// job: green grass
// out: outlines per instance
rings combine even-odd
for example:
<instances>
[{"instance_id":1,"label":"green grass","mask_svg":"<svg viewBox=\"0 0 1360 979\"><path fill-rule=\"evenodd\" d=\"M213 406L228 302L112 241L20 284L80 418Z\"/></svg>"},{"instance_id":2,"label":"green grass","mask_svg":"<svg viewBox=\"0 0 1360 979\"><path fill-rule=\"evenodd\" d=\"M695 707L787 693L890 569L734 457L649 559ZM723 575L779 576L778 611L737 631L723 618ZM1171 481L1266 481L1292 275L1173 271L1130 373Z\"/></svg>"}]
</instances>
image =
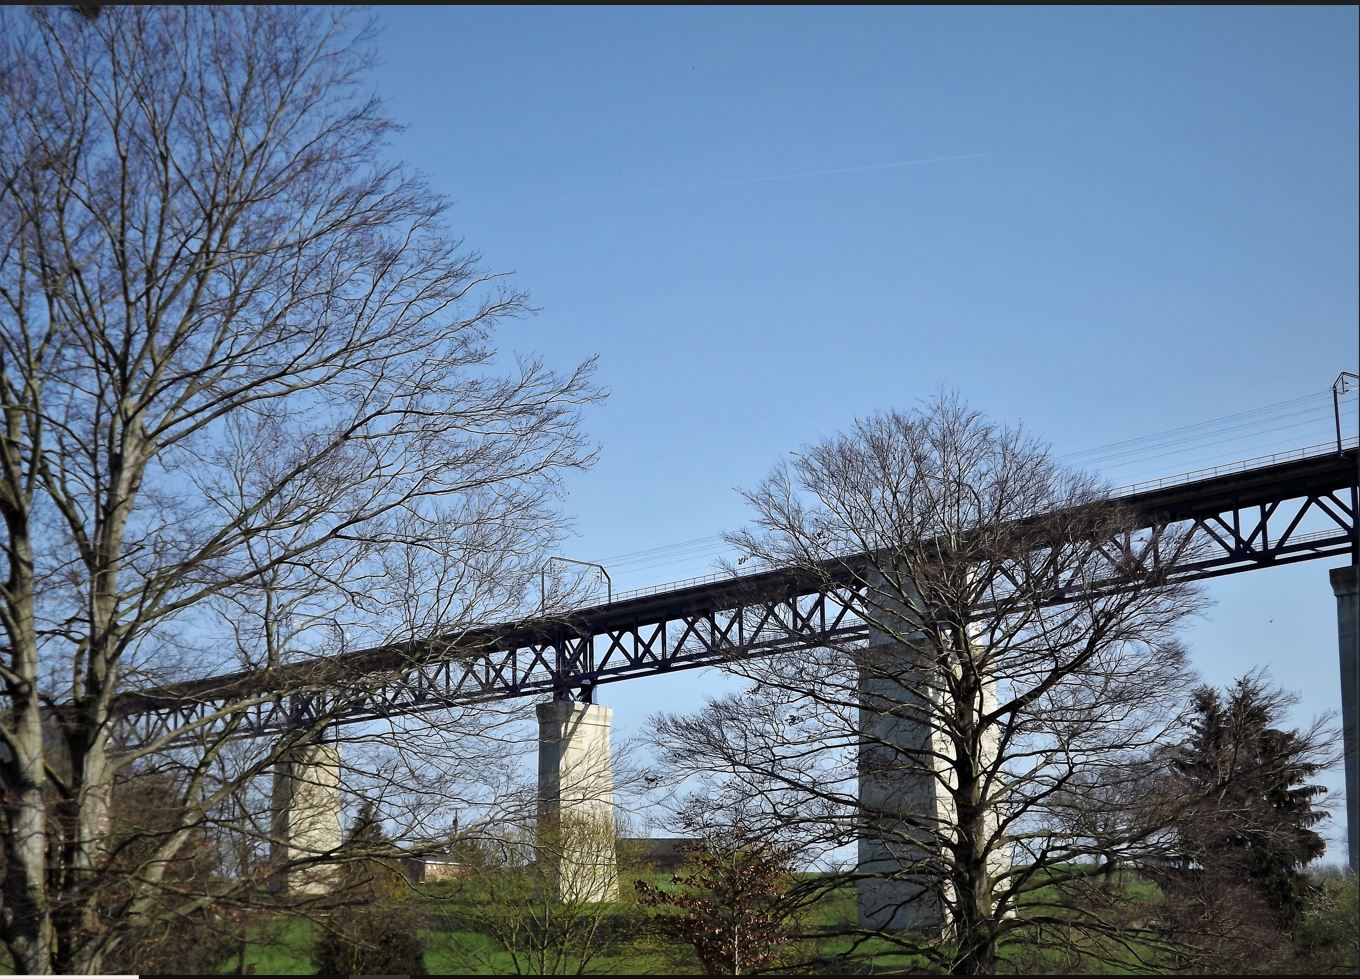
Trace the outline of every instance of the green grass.
<instances>
[{"instance_id":1,"label":"green grass","mask_svg":"<svg viewBox=\"0 0 1360 979\"><path fill-rule=\"evenodd\" d=\"M425 965L430 974L512 974L518 972L513 957L492 936L469 926L469 921L493 901L484 882L434 884L421 888L416 910L428 925L417 930L425 946ZM607 940L596 942L588 971L595 974L665 974L701 972L690 948L659 940L655 933L638 937L635 924L648 913L632 900L634 877L621 881L620 901L601 912L601 926ZM280 912L269 918L263 914L252 929L244 964L259 974L294 975L314 973L313 948L319 927L314 921ZM669 882L670 875L650 874L643 878L661 886ZM219 964L219 972L236 972L238 964L235 958Z\"/></svg>"},{"instance_id":2,"label":"green grass","mask_svg":"<svg viewBox=\"0 0 1360 979\"><path fill-rule=\"evenodd\" d=\"M255 973L263 975L310 975L316 973L311 960L314 931L312 922L300 918L277 917L263 920L252 929L251 941L247 948L245 962L248 972L252 966ZM222 964L221 971L236 972L237 963L234 959Z\"/></svg>"},{"instance_id":3,"label":"green grass","mask_svg":"<svg viewBox=\"0 0 1360 979\"><path fill-rule=\"evenodd\" d=\"M476 925L496 902L486 881L440 882L419 888L416 915L425 925L417 929L425 947L425 964L430 974L511 974L525 970L494 938ZM702 971L692 949L670 939L656 921L660 911L637 905L633 874L620 881L620 901L603 911L600 923L604 934L586 970L593 974L696 974ZM819 934L854 925L856 914L856 892L848 883L825 893L803 918L810 937L800 942L796 950L802 961L842 962L842 967L860 972L921 971L927 963L884 939L855 939L846 935ZM317 928L313 921L281 914L257 921L245 960L259 974L312 974L312 950ZM1065 954L1011 941L1000 949L1004 971L1137 973L1147 971L1132 954L1121 955L1116 949L1084 948L1075 937ZM1154 903L1160 895L1155 886L1130 874L1117 882L1117 891L1138 903ZM1057 904L1057 889L1046 886L1026 896L1021 908ZM641 877L657 887L669 887L670 874L646 874ZM236 971L236 961L221 963L221 972Z\"/></svg>"}]
</instances>

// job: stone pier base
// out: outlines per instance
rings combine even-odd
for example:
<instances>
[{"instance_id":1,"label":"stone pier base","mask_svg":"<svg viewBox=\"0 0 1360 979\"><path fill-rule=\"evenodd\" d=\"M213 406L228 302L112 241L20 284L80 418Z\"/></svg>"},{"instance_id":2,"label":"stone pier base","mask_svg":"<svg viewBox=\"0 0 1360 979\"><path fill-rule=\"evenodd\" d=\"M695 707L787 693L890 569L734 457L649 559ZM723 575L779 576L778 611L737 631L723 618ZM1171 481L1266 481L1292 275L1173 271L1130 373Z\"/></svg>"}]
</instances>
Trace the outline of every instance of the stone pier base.
<instances>
[{"instance_id":1,"label":"stone pier base","mask_svg":"<svg viewBox=\"0 0 1360 979\"><path fill-rule=\"evenodd\" d=\"M341 845L340 754L338 747L332 745L310 744L292 749L276 763L273 782L272 819L272 862L276 869L270 880L270 891L297 894L322 894L334 889L339 869L323 860Z\"/></svg>"},{"instance_id":2,"label":"stone pier base","mask_svg":"<svg viewBox=\"0 0 1360 979\"><path fill-rule=\"evenodd\" d=\"M920 593L908 581L896 586L879 574L867 600L868 637L859 679L859 786L860 816L857 890L859 927L876 931L937 936L947 934L952 924L948 912L953 897L945 846L958 832L954 800L956 786L952 741L941 728L941 719L954 713L945 677L939 674L933 645L919 626ZM1007 855L999 846L988 857L993 876L1008 867ZM995 683L983 684L981 711L995 709ZM996 750L995 735L983 737L984 768L994 762ZM994 812L986 817L987 832L995 832L998 820Z\"/></svg>"},{"instance_id":3,"label":"stone pier base","mask_svg":"<svg viewBox=\"0 0 1360 979\"><path fill-rule=\"evenodd\" d=\"M930 758L930 753L945 755L945 741L929 722L933 707L924 676L911 664L918 654L906 644L892 644L877 647L860 681L860 714L859 797L864 823L858 840L858 871L866 876L857 881L859 927L884 932L939 935L945 926L943 867L937 856L939 838L953 820L949 797L940 782L940 763Z\"/></svg>"},{"instance_id":4,"label":"stone pier base","mask_svg":"<svg viewBox=\"0 0 1360 979\"><path fill-rule=\"evenodd\" d=\"M565 902L599 902L617 898L618 884L610 739L612 708L563 700L537 704L539 727L538 830L537 859L551 863L558 897Z\"/></svg>"}]
</instances>

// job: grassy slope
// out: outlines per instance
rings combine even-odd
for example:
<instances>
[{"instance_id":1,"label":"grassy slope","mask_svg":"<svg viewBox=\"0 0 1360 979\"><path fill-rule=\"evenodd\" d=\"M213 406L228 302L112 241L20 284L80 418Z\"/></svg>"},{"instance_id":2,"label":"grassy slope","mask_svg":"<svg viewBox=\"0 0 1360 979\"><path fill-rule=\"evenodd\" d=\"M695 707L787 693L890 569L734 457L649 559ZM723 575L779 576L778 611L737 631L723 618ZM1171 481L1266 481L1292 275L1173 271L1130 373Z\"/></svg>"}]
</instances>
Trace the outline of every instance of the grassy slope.
<instances>
[{"instance_id":1,"label":"grassy slope","mask_svg":"<svg viewBox=\"0 0 1360 979\"><path fill-rule=\"evenodd\" d=\"M430 974L513 974L518 971L510 955L489 936L467 925L467 916L488 899L476 889L452 884L435 884L421 889L429 927L420 932L426 948L425 961ZM696 974L702 971L692 949L665 939L657 929L640 926L653 911L636 906L632 878L621 882L620 900L604 918L604 926L611 935L587 970L593 974ZM247 962L260 974L311 974L314 924L304 920L282 918L259 923L258 937L247 952ZM814 908L806 923L812 931L854 924L857 896L849 885L827 894ZM895 950L890 942L873 940L856 945L857 958L872 957L872 971L895 971L924 964ZM853 944L850 938L828 936L802 948L826 959L847 953ZM1082 962L1044 952L1039 959L1043 971L1065 971ZM1012 966L1036 966L1033 949L1002 948L1002 958L1013 960ZM1142 898L1156 889L1144 881L1132 880L1122 886ZM1114 974L1140 971L1131 955L1126 966L1106 969ZM650 882L664 885L670 878L666 875L648 875ZM1041 890L1028 902L1040 901L1048 896ZM235 962L223 964L223 970L235 969Z\"/></svg>"}]
</instances>

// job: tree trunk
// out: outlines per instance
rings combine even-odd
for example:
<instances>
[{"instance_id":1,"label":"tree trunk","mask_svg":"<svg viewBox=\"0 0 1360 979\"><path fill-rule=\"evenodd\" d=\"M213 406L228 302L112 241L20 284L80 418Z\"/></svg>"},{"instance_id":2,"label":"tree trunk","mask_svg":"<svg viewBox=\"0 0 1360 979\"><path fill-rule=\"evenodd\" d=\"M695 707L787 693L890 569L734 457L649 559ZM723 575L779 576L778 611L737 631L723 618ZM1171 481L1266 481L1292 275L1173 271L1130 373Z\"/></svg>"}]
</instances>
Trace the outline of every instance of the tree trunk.
<instances>
[{"instance_id":1,"label":"tree trunk","mask_svg":"<svg viewBox=\"0 0 1360 979\"><path fill-rule=\"evenodd\" d=\"M988 810L984 800L980 775L985 767L982 761L982 735L977 722L978 705L984 704L981 688L974 689L973 677L964 677L959 703L965 707L954 715L957 728L955 775L957 779L956 814L959 836L956 844L954 882L956 893L957 917L953 927L959 945L953 974L976 975L995 974L997 964L993 893L989 855Z\"/></svg>"},{"instance_id":2,"label":"tree trunk","mask_svg":"<svg viewBox=\"0 0 1360 979\"><path fill-rule=\"evenodd\" d=\"M105 741L97 732L84 739L88 744L73 744L71 752L74 771L74 792L63 827L62 903L57 918L58 924L52 965L55 971L65 974L85 974L102 972L103 947L98 940L101 929L93 895L99 881L109 828L112 782ZM102 730L102 726L85 720L81 735Z\"/></svg>"},{"instance_id":3,"label":"tree trunk","mask_svg":"<svg viewBox=\"0 0 1360 979\"><path fill-rule=\"evenodd\" d=\"M986 850L982 843L985 831L984 814L981 807L973 806L970 812L962 812L960 821L961 839L958 857L960 873L956 874L957 912L955 931L959 945L953 973L965 975L995 975L997 963L996 934L993 918L992 890Z\"/></svg>"},{"instance_id":4,"label":"tree trunk","mask_svg":"<svg viewBox=\"0 0 1360 979\"><path fill-rule=\"evenodd\" d=\"M26 973L50 972L51 913L47 882L47 818L44 796L46 754L36 682L38 667L36 629L33 611L33 561L26 500L17 492L4 501L9 539L9 574L4 586L5 624L11 651L6 689L11 705L8 751L0 756L0 799L7 831L4 835L5 860L0 928L17 970ZM6 469L14 468L14 459L8 458Z\"/></svg>"},{"instance_id":5,"label":"tree trunk","mask_svg":"<svg viewBox=\"0 0 1360 979\"><path fill-rule=\"evenodd\" d=\"M43 796L44 757L40 716L36 699L29 697L14 697L13 750L5 766L4 816L9 830L5 835L5 874L3 884L3 925L5 942L13 958L16 971L29 974L50 972L50 937L52 932L46 879L47 869L46 852L47 822Z\"/></svg>"},{"instance_id":6,"label":"tree trunk","mask_svg":"<svg viewBox=\"0 0 1360 979\"><path fill-rule=\"evenodd\" d=\"M125 533L147 456L140 432L140 421L126 404L120 404L120 414L131 416L121 427L121 440L103 518L97 526L91 573L88 628L91 639L77 715L67 741L71 757L73 794L63 828L63 917L54 964L63 973L99 972L101 953L95 940L101 928L91 891L100 877L110 824L113 770L109 752L107 725L115 681L119 642L117 586Z\"/></svg>"},{"instance_id":7,"label":"tree trunk","mask_svg":"<svg viewBox=\"0 0 1360 979\"><path fill-rule=\"evenodd\" d=\"M985 934L979 932L972 935L966 943L961 942L953 974L960 975L994 975L997 971L997 962L996 941L988 923Z\"/></svg>"}]
</instances>

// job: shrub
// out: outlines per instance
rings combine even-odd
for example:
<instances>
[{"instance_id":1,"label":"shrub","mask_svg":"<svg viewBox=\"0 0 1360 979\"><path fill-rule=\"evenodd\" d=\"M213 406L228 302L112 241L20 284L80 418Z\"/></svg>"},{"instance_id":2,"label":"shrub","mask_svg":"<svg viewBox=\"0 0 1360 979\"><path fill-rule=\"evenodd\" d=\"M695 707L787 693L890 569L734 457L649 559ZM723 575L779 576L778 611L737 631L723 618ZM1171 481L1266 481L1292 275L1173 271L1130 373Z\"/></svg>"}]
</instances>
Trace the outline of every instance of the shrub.
<instances>
[{"instance_id":1,"label":"shrub","mask_svg":"<svg viewBox=\"0 0 1360 979\"><path fill-rule=\"evenodd\" d=\"M1330 871L1315 876L1316 889L1305 910L1295 934L1295 943L1303 970L1319 974L1360 974L1360 890L1357 886L1357 876L1354 872Z\"/></svg>"},{"instance_id":2,"label":"shrub","mask_svg":"<svg viewBox=\"0 0 1360 979\"><path fill-rule=\"evenodd\" d=\"M318 975L426 975L423 944L412 927L402 927L403 922L395 922L385 916L360 909L345 909L335 915L324 934L317 939L314 954L314 965Z\"/></svg>"}]
</instances>

